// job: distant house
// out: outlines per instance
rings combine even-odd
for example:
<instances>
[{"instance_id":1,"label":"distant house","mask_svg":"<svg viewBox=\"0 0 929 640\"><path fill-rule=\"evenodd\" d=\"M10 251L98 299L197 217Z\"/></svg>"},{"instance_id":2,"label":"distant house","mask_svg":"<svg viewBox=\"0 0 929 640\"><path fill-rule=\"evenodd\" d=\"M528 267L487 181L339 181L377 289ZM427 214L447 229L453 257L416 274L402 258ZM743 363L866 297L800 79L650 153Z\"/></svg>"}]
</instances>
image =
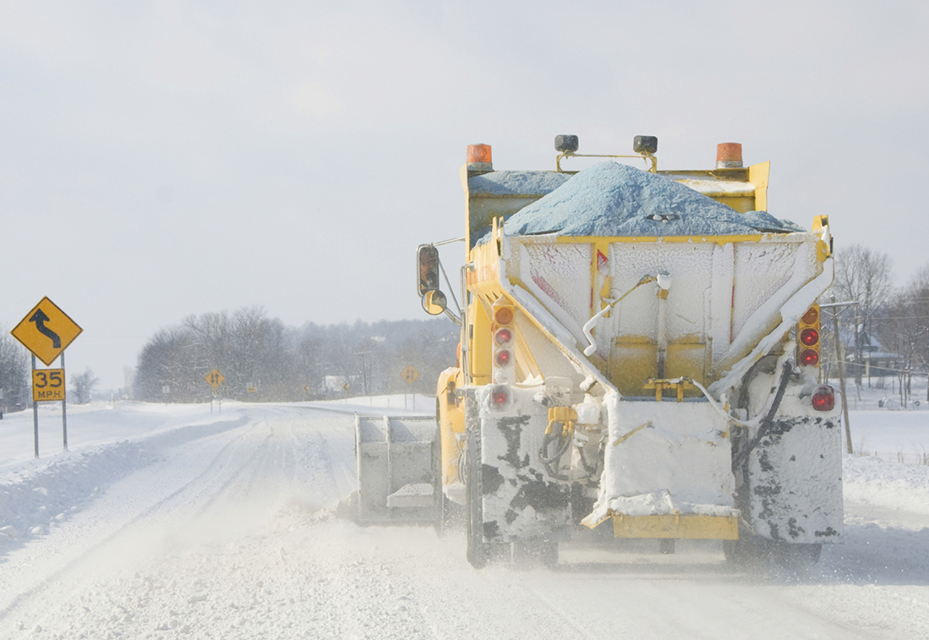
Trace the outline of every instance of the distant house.
<instances>
[{"instance_id":1,"label":"distant house","mask_svg":"<svg viewBox=\"0 0 929 640\"><path fill-rule=\"evenodd\" d=\"M895 375L903 366L903 357L899 354L883 350L880 340L867 332L861 331L858 335L862 356L860 362L858 362L855 349L849 347L847 358L848 362L860 365L860 371L863 375L870 368L870 376L882 376Z\"/></svg>"},{"instance_id":2,"label":"distant house","mask_svg":"<svg viewBox=\"0 0 929 640\"><path fill-rule=\"evenodd\" d=\"M349 376L325 375L320 390L320 394L328 397L339 396L343 396L354 391L360 391L360 376Z\"/></svg>"}]
</instances>

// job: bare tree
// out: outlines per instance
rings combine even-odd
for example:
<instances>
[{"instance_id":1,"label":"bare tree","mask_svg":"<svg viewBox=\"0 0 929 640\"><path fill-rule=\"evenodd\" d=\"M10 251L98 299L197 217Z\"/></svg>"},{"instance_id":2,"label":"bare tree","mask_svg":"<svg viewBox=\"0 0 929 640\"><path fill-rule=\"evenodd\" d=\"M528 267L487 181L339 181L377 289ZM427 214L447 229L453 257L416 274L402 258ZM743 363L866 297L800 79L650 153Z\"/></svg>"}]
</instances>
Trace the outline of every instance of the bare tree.
<instances>
[{"instance_id":1,"label":"bare tree","mask_svg":"<svg viewBox=\"0 0 929 640\"><path fill-rule=\"evenodd\" d=\"M861 371L866 351L872 336L876 335L875 321L879 310L890 301L894 293L894 284L891 258L887 255L856 244L837 252L835 280L833 285L837 298L844 301L854 301L858 303L855 311L853 329L854 344L852 346L856 363L856 377L860 379Z\"/></svg>"},{"instance_id":2,"label":"bare tree","mask_svg":"<svg viewBox=\"0 0 929 640\"><path fill-rule=\"evenodd\" d=\"M881 319L880 336L886 350L891 351L899 357L899 370L896 374L900 381L901 400L905 406L909 396L912 373L929 371L929 265L921 269L893 299L887 306L886 312ZM929 400L929 390L927 390L927 400Z\"/></svg>"},{"instance_id":3,"label":"bare tree","mask_svg":"<svg viewBox=\"0 0 929 640\"><path fill-rule=\"evenodd\" d=\"M9 408L25 407L29 401L28 391L29 357L27 351L7 333L5 329L0 329L0 392L0 418L4 407Z\"/></svg>"},{"instance_id":4,"label":"bare tree","mask_svg":"<svg viewBox=\"0 0 929 640\"><path fill-rule=\"evenodd\" d=\"M186 317L181 326L160 331L151 338L139 355L133 387L135 397L147 401L186 402L205 401L214 393L203 378L215 367L225 378L220 391L223 396L262 401L282 401L306 399L323 392L323 380L330 375L359 381L352 392L381 393L407 391L429 392L439 371L454 363L459 330L450 322L443 320L404 321L318 326L310 323L299 329L288 328L278 319L268 318L262 307L254 306L233 311ZM400 372L408 365L415 366L422 376L412 387L400 378ZM258 392L248 392L248 383L255 383Z\"/></svg>"},{"instance_id":5,"label":"bare tree","mask_svg":"<svg viewBox=\"0 0 929 640\"><path fill-rule=\"evenodd\" d=\"M77 404L84 404L90 402L93 389L99 382L99 380L88 367L83 374L75 374L71 376L72 392Z\"/></svg>"}]
</instances>

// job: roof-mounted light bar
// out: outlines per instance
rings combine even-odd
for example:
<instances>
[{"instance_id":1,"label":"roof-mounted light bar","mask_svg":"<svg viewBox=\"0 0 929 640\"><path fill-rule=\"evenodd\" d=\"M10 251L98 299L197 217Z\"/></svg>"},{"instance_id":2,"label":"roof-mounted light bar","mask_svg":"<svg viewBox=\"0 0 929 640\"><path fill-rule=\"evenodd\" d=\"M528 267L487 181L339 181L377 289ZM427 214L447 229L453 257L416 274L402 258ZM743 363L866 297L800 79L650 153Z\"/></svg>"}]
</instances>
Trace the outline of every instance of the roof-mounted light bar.
<instances>
[{"instance_id":1,"label":"roof-mounted light bar","mask_svg":"<svg viewBox=\"0 0 929 640\"><path fill-rule=\"evenodd\" d=\"M555 137L555 149L560 153L556 158L556 171L562 172L560 163L563 158L574 157L619 158L641 158L652 163L648 170L653 173L657 173L657 158L653 155L657 152L658 140L656 136L635 136L634 140L633 149L638 155L583 154L576 153L579 147L578 136L571 134L560 134Z\"/></svg>"}]
</instances>

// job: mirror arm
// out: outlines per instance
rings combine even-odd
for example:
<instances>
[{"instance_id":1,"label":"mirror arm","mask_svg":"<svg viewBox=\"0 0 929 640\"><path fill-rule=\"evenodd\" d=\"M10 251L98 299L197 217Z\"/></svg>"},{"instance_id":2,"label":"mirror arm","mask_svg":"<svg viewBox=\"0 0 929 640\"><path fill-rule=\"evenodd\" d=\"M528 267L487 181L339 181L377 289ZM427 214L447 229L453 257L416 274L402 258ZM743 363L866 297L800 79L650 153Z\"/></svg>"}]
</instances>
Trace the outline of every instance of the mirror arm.
<instances>
[{"instance_id":1,"label":"mirror arm","mask_svg":"<svg viewBox=\"0 0 929 640\"><path fill-rule=\"evenodd\" d=\"M460 327L463 326L462 319L454 314L446 307L443 311L448 317ZM457 301L456 304L457 306Z\"/></svg>"},{"instance_id":2,"label":"mirror arm","mask_svg":"<svg viewBox=\"0 0 929 640\"><path fill-rule=\"evenodd\" d=\"M442 263L441 259L438 260L439 267L445 280L449 290L449 292L458 310L459 316L461 313L461 306L458 302L452 286ZM456 320L460 327L461 325L460 320Z\"/></svg>"}]
</instances>

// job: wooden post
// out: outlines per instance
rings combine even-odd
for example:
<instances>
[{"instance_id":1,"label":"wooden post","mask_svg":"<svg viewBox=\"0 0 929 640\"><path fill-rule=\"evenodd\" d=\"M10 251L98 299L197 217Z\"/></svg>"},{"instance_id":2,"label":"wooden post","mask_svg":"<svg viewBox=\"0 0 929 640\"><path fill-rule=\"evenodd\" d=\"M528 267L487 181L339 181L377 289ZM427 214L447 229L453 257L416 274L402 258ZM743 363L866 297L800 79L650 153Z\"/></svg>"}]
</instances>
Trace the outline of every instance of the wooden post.
<instances>
[{"instance_id":1,"label":"wooden post","mask_svg":"<svg viewBox=\"0 0 929 640\"><path fill-rule=\"evenodd\" d=\"M833 322L836 353L842 400L843 412L843 416L845 427L845 432L847 447L847 453L852 454L853 450L850 429L848 406L846 392L845 378L842 353L839 331L838 309L833 305ZM835 297L832 295L832 301L835 305Z\"/></svg>"}]
</instances>

